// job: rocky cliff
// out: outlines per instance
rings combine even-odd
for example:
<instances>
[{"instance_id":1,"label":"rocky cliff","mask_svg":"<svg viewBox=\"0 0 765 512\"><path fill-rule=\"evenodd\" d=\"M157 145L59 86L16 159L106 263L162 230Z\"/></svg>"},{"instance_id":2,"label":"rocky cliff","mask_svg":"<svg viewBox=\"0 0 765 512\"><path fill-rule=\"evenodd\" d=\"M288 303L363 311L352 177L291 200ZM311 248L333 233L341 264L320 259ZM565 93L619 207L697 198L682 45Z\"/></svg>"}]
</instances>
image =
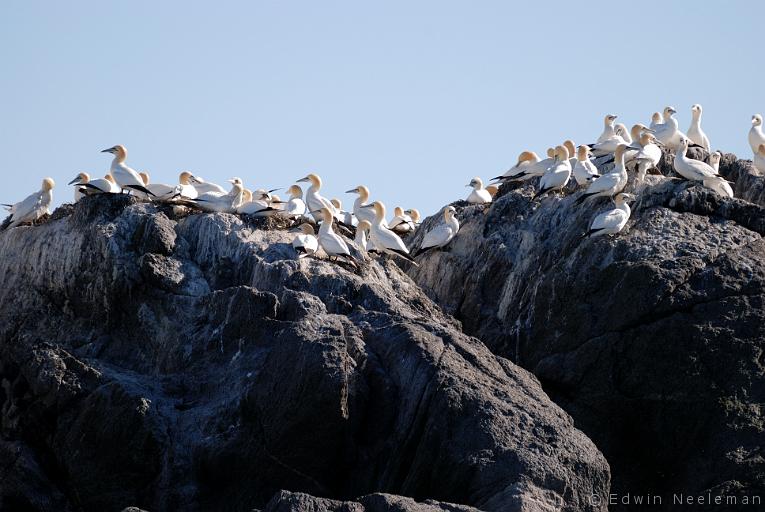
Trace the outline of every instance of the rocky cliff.
<instances>
[{"instance_id":1,"label":"rocky cliff","mask_svg":"<svg viewBox=\"0 0 765 512\"><path fill-rule=\"evenodd\" d=\"M735 182L736 199L723 199L701 186L650 175L627 227L619 236L582 239L593 216L609 204L605 199L574 206L578 193L533 202L531 185L502 190L496 202L486 207L456 203L462 231L447 249L421 257L421 267L408 269L408 274L446 311L462 322L465 332L481 339L493 351L534 372L554 401L572 415L577 426L592 438L611 464L614 494L706 493L744 496L765 494L765 461L763 457L765 385L765 205L764 180L754 172L750 163L726 154L719 172ZM440 220L437 216L427 219L409 244L417 245L423 232ZM671 174L671 155L665 155L661 172Z\"/></svg>"},{"instance_id":2,"label":"rocky cliff","mask_svg":"<svg viewBox=\"0 0 765 512\"><path fill-rule=\"evenodd\" d=\"M605 510L589 498L609 491L609 466L598 449L546 395L535 377L466 334L390 260L366 262L357 270L314 259L296 260L286 231L224 214L182 215L122 196L95 196L59 210L44 223L0 231L0 510L115 511L131 505L149 510L440 510L565 511ZM576 352L543 355L526 340L539 336L538 348L555 344L548 331L533 330L533 313L526 312L515 338L523 359L510 350L497 350L525 362L535 358L550 371L537 372L551 383L551 374L577 375ZM735 266L726 273L735 285L734 270L748 263L759 239L748 230L718 225L708 235L738 248ZM746 429L748 399L741 397L727 406ZM495 224L514 211L511 194L495 207ZM719 301L755 301L757 296L721 290ZM581 318L576 323L598 331L608 324L606 319ZM474 210L474 228L477 232L488 217ZM594 295L609 276L603 275L588 288ZM748 268L752 288L756 286L760 268ZM555 285L550 300L570 300ZM502 349L498 336L488 336L491 347ZM753 317L741 329L759 330ZM494 324L499 327L508 314L505 308ZM602 312L617 311L606 299ZM714 261L732 265L721 253ZM468 323L471 332L489 334Z\"/></svg>"}]
</instances>

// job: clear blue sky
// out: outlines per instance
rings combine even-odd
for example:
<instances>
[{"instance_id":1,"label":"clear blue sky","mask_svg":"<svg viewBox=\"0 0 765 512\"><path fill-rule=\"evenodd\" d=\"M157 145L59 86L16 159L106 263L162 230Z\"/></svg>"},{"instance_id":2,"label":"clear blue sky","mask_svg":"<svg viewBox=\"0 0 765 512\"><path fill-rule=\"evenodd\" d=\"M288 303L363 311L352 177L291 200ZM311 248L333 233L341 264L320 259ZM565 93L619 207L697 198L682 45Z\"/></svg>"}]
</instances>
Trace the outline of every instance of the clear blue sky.
<instances>
[{"instance_id":1,"label":"clear blue sky","mask_svg":"<svg viewBox=\"0 0 765 512\"><path fill-rule=\"evenodd\" d=\"M240 175L249 187L286 187L311 170L324 177L327 196L352 200L342 192L362 182L389 206L419 207L426 214L467 193L465 184L475 175L489 178L505 170L526 147L540 152L570 136L579 144L598 136L604 113L617 113L628 126L670 103L678 109L681 128L686 130L693 102L704 105L703 125L714 147L751 158L746 139L752 113L765 111L762 26L765 19L765 2L525 2L523 6L506 1L309 1L302 2L58 1L8 0L0 3L0 172L4 181L0 202L16 201L37 188L46 174L57 180L56 202L71 200L72 190L65 184L80 170L101 176L108 168L109 156L98 152L119 142L129 149L128 165L150 172L154 181L174 183L180 170L188 169L214 182Z\"/></svg>"}]
</instances>

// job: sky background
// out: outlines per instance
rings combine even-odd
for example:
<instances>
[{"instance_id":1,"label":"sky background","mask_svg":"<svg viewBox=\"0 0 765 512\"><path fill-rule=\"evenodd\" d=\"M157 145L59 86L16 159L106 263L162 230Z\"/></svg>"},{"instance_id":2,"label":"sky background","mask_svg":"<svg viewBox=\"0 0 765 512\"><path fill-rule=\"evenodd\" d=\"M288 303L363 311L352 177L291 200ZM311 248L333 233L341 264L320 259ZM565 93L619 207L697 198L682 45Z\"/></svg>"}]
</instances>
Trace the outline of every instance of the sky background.
<instances>
[{"instance_id":1,"label":"sky background","mask_svg":"<svg viewBox=\"0 0 765 512\"><path fill-rule=\"evenodd\" d=\"M101 176L108 170L111 157L98 151L119 143L129 148L128 166L151 173L153 182L176 183L179 172L187 169L216 183L237 175L251 188L287 187L310 171L323 176L326 197L339 197L349 208L353 197L342 192L361 183L369 186L375 199L431 214L449 202L467 196L465 185L474 175L489 179L509 168L524 148L542 152L566 138L587 144L601 132L603 115L615 112L628 127L670 104L677 108L681 129L687 129L692 103L704 105L703 127L715 148L751 158L746 138L752 113L765 111L762 28L765 2L524 2L524 6L505 1L313 1L309 2L71 1L4 0L0 5L0 171L3 181L0 202L16 202L40 187L42 176L56 179L55 202L71 201L73 192L66 184L79 171Z\"/></svg>"}]
</instances>

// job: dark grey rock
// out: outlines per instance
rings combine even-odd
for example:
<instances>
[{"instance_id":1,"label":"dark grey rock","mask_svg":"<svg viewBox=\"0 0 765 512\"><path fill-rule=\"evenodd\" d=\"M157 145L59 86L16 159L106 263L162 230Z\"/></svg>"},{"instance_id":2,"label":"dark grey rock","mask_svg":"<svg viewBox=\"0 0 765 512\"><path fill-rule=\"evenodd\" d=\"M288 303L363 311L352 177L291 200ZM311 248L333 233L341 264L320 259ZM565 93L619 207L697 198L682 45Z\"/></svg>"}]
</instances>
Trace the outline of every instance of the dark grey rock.
<instances>
[{"instance_id":1,"label":"dark grey rock","mask_svg":"<svg viewBox=\"0 0 765 512\"><path fill-rule=\"evenodd\" d=\"M407 273L442 307L461 321L466 333L479 337L495 352L536 373L551 397L574 417L576 424L602 449L612 467L614 492L671 496L673 492L697 493L727 489L739 494L765 494L765 460L760 455L765 425L761 404L765 402L765 360L765 211L761 205L739 199L722 198L699 185L649 175L650 186L644 190L627 227L619 236L582 240L592 218L608 205L607 200L591 201L579 207L572 205L578 194L532 202L533 185L508 188L490 207L457 204L462 230L448 248L423 255ZM744 182L759 183L760 177L739 176L750 164L725 160L720 172ZM428 218L409 244L418 246L422 233L441 219ZM760 194L744 195L759 203ZM671 164L665 160L661 166L665 173Z\"/></svg>"},{"instance_id":2,"label":"dark grey rock","mask_svg":"<svg viewBox=\"0 0 765 512\"><path fill-rule=\"evenodd\" d=\"M67 215L55 214L42 224L0 232L0 404L3 448L23 454L0 481L0 497L33 510L119 510L129 505L148 510L250 510L264 507L281 488L344 501L375 493L401 494L367 497L354 501L369 510L423 510L431 499L489 510L605 510L589 504L589 494L609 492L609 469L604 457L563 411L549 400L534 377L466 335L397 266L388 260L363 264L355 273L326 261L295 258L287 231L259 229L266 224L222 214L191 215L138 202L131 197L84 198ZM322 510L324 500L302 497L314 510ZM451 504L446 510L468 510Z\"/></svg>"}]
</instances>

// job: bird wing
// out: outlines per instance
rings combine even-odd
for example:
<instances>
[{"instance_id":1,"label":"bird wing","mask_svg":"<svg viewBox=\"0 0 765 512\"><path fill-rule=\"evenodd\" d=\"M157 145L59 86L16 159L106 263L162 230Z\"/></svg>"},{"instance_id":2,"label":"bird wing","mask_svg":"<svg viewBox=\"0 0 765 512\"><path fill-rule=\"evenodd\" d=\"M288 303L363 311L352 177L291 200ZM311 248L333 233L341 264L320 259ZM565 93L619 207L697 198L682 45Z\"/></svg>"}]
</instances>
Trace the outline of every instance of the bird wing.
<instances>
[{"instance_id":1,"label":"bird wing","mask_svg":"<svg viewBox=\"0 0 765 512\"><path fill-rule=\"evenodd\" d=\"M718 176L713 167L706 163L698 160L692 159L687 159L685 164L694 169L692 170L704 177Z\"/></svg>"},{"instance_id":2,"label":"bird wing","mask_svg":"<svg viewBox=\"0 0 765 512\"><path fill-rule=\"evenodd\" d=\"M15 204L12 212L13 220L23 220L37 209L42 203L43 194L42 191L38 191L30 195L20 202Z\"/></svg>"},{"instance_id":3,"label":"bird wing","mask_svg":"<svg viewBox=\"0 0 765 512\"><path fill-rule=\"evenodd\" d=\"M440 224L425 234L420 248L436 247L440 247L449 242L454 235L452 228L445 224Z\"/></svg>"},{"instance_id":4,"label":"bird wing","mask_svg":"<svg viewBox=\"0 0 765 512\"><path fill-rule=\"evenodd\" d=\"M406 246L399 236L389 229L384 227L380 227L374 231L375 237L375 245L380 245L385 248L397 251L409 252Z\"/></svg>"},{"instance_id":5,"label":"bird wing","mask_svg":"<svg viewBox=\"0 0 765 512\"><path fill-rule=\"evenodd\" d=\"M116 182L121 186L139 186L143 187L144 185L143 181L139 174L134 170L126 166L122 165L112 170L112 174Z\"/></svg>"},{"instance_id":6,"label":"bird wing","mask_svg":"<svg viewBox=\"0 0 765 512\"><path fill-rule=\"evenodd\" d=\"M586 194L592 194L609 190L617 186L619 182L619 176L613 173L609 173L602 176L593 180L586 190Z\"/></svg>"},{"instance_id":7,"label":"bird wing","mask_svg":"<svg viewBox=\"0 0 765 512\"><path fill-rule=\"evenodd\" d=\"M287 214L298 216L306 214L306 208L305 204L302 199L294 198L289 201L286 206L285 211Z\"/></svg>"},{"instance_id":8,"label":"bird wing","mask_svg":"<svg viewBox=\"0 0 765 512\"><path fill-rule=\"evenodd\" d=\"M334 233L325 233L319 235L319 243L328 255L347 254L351 254L347 245L341 237Z\"/></svg>"},{"instance_id":9,"label":"bird wing","mask_svg":"<svg viewBox=\"0 0 765 512\"><path fill-rule=\"evenodd\" d=\"M590 230L594 230L617 227L620 223L625 222L629 218L626 212L620 209L614 209L601 213L593 219Z\"/></svg>"}]
</instances>

